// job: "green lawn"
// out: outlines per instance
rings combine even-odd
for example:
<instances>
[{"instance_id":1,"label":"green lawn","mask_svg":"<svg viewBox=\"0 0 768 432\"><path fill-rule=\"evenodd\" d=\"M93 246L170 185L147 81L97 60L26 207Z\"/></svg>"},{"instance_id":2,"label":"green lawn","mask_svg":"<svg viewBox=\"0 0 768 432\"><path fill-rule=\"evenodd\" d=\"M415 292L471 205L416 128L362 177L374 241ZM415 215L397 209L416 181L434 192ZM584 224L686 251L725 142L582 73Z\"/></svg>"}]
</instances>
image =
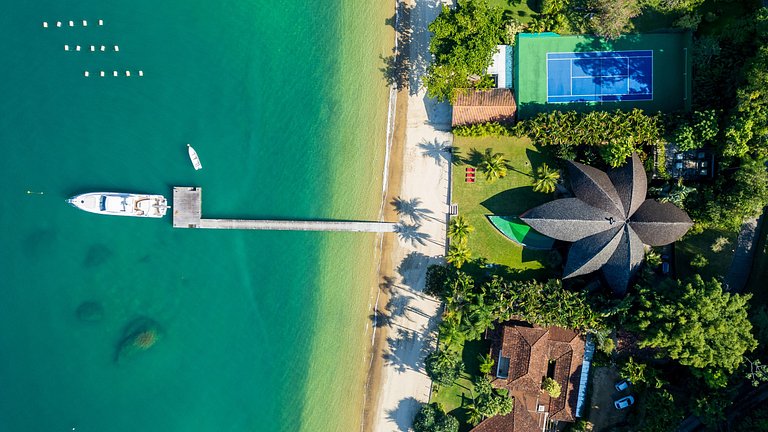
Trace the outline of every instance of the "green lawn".
<instances>
[{"instance_id":1,"label":"green lawn","mask_svg":"<svg viewBox=\"0 0 768 432\"><path fill-rule=\"evenodd\" d=\"M518 21L525 24L529 23L538 12L538 0L489 0L489 5L499 7L504 10L504 18L514 18Z\"/></svg>"},{"instance_id":2,"label":"green lawn","mask_svg":"<svg viewBox=\"0 0 768 432\"><path fill-rule=\"evenodd\" d=\"M515 216L552 199L552 195L534 192L532 186L531 168L546 162L551 166L555 166L545 155L539 152L527 138L493 137L473 138L455 137L454 144L455 159L460 159L453 167L453 189L452 201L458 204L459 214L464 216L476 230L469 235L468 244L474 258L485 258L488 262L504 265L518 271L526 271L522 276L532 276L544 267L547 252L524 249L501 234L487 219L487 215ZM503 153L511 166L506 177L494 182L487 181L481 172L476 170L476 183L465 183L465 168L469 166L477 167L479 157L487 148L491 148L493 152Z\"/></svg>"},{"instance_id":3,"label":"green lawn","mask_svg":"<svg viewBox=\"0 0 768 432\"><path fill-rule=\"evenodd\" d=\"M723 231L717 230L706 230L700 234L687 236L676 244L676 259L677 276L681 279L696 274L700 274L705 280L714 277L723 277L727 274L732 261L738 232ZM697 268L690 265L691 261L697 254L701 254L708 260L708 264L702 268ZM720 252L713 252L712 247L718 237L725 237L729 242Z\"/></svg>"},{"instance_id":4,"label":"green lawn","mask_svg":"<svg viewBox=\"0 0 768 432\"><path fill-rule=\"evenodd\" d=\"M468 431L473 427L467 423L468 419L467 405L472 402L472 392L474 388L472 381L472 377L480 375L478 356L487 354L490 349L490 342L485 340L466 342L462 348L462 359L465 365L465 371L460 379L453 385L449 387L442 387L436 386L432 393L431 402L436 402L440 404L446 412L457 418L461 423L460 432Z\"/></svg>"}]
</instances>

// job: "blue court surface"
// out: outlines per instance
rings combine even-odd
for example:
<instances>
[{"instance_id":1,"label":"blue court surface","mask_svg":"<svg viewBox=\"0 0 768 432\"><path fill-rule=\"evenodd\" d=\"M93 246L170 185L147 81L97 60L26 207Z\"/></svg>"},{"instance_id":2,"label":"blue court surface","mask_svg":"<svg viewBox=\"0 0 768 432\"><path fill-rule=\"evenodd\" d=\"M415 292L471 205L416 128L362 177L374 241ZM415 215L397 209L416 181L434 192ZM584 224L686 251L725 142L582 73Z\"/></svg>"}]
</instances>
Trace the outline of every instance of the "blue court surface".
<instances>
[{"instance_id":1,"label":"blue court surface","mask_svg":"<svg viewBox=\"0 0 768 432\"><path fill-rule=\"evenodd\" d=\"M641 51L590 52L547 53L547 102L552 103L585 102L634 101L653 100L653 50Z\"/></svg>"}]
</instances>

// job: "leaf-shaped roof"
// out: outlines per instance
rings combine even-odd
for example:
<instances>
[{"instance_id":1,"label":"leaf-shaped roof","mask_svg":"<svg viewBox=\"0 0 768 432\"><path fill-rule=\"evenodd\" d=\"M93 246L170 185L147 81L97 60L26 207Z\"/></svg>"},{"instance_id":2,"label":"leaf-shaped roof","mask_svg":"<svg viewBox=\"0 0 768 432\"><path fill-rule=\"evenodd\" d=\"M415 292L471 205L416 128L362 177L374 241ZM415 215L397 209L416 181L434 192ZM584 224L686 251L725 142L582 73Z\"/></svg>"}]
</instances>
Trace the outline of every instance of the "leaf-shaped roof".
<instances>
[{"instance_id":1,"label":"leaf-shaped roof","mask_svg":"<svg viewBox=\"0 0 768 432\"><path fill-rule=\"evenodd\" d=\"M647 188L647 178L639 157L634 152L628 164L607 174L595 168L575 162L569 162L569 173L571 187L576 197L555 200L534 208L521 215L520 219L542 234L562 241L575 242L570 248L563 278L578 276L602 269L607 281L616 294L623 294L632 276L638 268L644 256L644 244L659 246L671 243L680 238L692 226L692 222L684 211L669 203L662 203L646 198Z\"/></svg>"}]
</instances>

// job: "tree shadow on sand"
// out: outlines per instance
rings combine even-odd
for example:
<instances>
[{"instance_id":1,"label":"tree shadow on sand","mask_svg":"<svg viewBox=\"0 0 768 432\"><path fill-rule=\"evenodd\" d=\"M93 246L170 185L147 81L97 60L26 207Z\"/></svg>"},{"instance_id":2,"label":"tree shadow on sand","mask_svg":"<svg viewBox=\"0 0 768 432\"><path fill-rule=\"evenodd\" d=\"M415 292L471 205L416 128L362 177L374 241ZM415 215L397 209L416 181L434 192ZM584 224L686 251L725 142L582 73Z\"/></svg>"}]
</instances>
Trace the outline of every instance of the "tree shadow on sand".
<instances>
[{"instance_id":1,"label":"tree shadow on sand","mask_svg":"<svg viewBox=\"0 0 768 432\"><path fill-rule=\"evenodd\" d=\"M405 223L397 224L396 232L401 240L414 246L418 244L425 246L427 242L431 237L428 233L419 231L421 225L419 224L409 225Z\"/></svg>"},{"instance_id":2,"label":"tree shadow on sand","mask_svg":"<svg viewBox=\"0 0 768 432\"><path fill-rule=\"evenodd\" d=\"M413 290L420 286L424 278L424 269L426 269L432 259L428 256L422 253L414 251L410 253L402 260L397 269L397 271L401 276L404 285Z\"/></svg>"},{"instance_id":3,"label":"tree shadow on sand","mask_svg":"<svg viewBox=\"0 0 768 432\"><path fill-rule=\"evenodd\" d=\"M415 417L421 407L421 403L413 397L408 397L399 401L397 407L387 411L387 418L397 425L398 431L403 432L408 432L412 425Z\"/></svg>"},{"instance_id":4,"label":"tree shadow on sand","mask_svg":"<svg viewBox=\"0 0 768 432\"><path fill-rule=\"evenodd\" d=\"M425 337L421 333L400 327L396 330L395 334L387 337L388 350L382 356L386 365L391 366L399 373L403 373L408 370L412 370L425 375L424 368L424 360L429 351L429 346Z\"/></svg>"},{"instance_id":5,"label":"tree shadow on sand","mask_svg":"<svg viewBox=\"0 0 768 432\"><path fill-rule=\"evenodd\" d=\"M408 216L413 224L419 225L427 215L434 213L429 208L421 207L422 203L420 198L405 199L398 196L392 200L390 204L394 207L399 217L403 218Z\"/></svg>"},{"instance_id":6,"label":"tree shadow on sand","mask_svg":"<svg viewBox=\"0 0 768 432\"><path fill-rule=\"evenodd\" d=\"M430 22L442 6L440 1L429 1L419 0L410 4L399 2L395 14L385 20L385 24L396 30L397 45L389 56L380 56L383 63L381 70L388 85L400 90L408 89L410 95L416 95L422 86L421 77L425 76L431 57L428 50L430 38L426 24L417 22L414 26L414 20L427 18ZM419 10L415 11L418 5Z\"/></svg>"},{"instance_id":7,"label":"tree shadow on sand","mask_svg":"<svg viewBox=\"0 0 768 432\"><path fill-rule=\"evenodd\" d=\"M433 159L436 165L439 165L443 161L451 162L451 148L445 140L441 142L436 138L431 141L424 140L417 145L422 151L422 155Z\"/></svg>"}]
</instances>

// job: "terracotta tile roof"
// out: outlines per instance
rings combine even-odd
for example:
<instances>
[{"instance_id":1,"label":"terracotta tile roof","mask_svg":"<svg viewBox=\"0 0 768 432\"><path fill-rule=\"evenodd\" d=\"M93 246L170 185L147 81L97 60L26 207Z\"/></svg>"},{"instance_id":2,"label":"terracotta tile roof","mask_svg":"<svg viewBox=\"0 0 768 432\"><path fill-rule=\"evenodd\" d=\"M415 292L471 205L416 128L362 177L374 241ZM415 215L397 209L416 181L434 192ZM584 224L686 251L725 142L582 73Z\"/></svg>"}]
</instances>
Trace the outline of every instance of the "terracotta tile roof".
<instances>
[{"instance_id":1,"label":"terracotta tile roof","mask_svg":"<svg viewBox=\"0 0 768 432\"><path fill-rule=\"evenodd\" d=\"M474 432L539 432L541 428L536 421L527 410L524 404L515 399L514 409L510 414L488 418L471 430Z\"/></svg>"},{"instance_id":2,"label":"terracotta tile roof","mask_svg":"<svg viewBox=\"0 0 768 432\"><path fill-rule=\"evenodd\" d=\"M494 387L507 388L514 394L531 396L537 402L546 406L551 420L574 421L585 342L579 334L573 330L557 327L544 328L531 326L520 322L509 322L498 327L494 333L489 335L492 341L491 356L497 362L499 354L510 359L508 378L494 378L493 383ZM551 398L541 391L541 382L547 375L550 362L554 362L553 379L561 384L562 392L558 398ZM507 429L508 432L526 432L526 429ZM524 412L535 411L534 406Z\"/></svg>"},{"instance_id":3,"label":"terracotta tile roof","mask_svg":"<svg viewBox=\"0 0 768 432\"><path fill-rule=\"evenodd\" d=\"M453 106L452 125L455 126L490 122L509 123L513 123L515 119L516 109L516 105L512 89L498 88L497 89L460 91L456 96Z\"/></svg>"}]
</instances>

